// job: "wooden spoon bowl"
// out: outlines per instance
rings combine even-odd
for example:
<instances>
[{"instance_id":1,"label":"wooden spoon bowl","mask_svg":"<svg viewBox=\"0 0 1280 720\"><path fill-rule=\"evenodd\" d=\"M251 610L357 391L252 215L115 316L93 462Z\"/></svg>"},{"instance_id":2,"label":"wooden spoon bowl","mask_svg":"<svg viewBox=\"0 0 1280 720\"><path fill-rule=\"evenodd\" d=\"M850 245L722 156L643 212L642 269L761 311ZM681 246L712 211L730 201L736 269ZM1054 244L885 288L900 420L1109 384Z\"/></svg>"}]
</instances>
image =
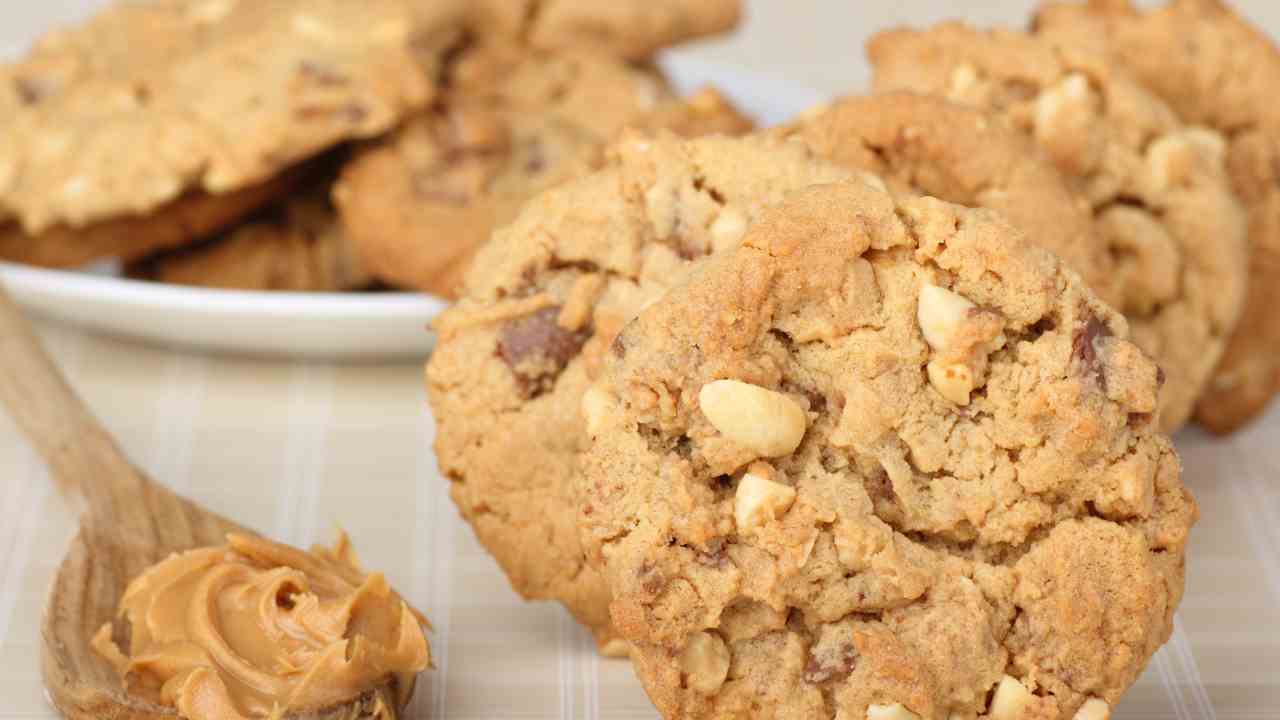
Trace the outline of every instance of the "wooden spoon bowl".
<instances>
[{"instance_id":1,"label":"wooden spoon bowl","mask_svg":"<svg viewBox=\"0 0 1280 720\"><path fill-rule=\"evenodd\" d=\"M50 466L50 475L63 495L85 503L78 532L56 573L42 623L42 672L53 704L67 717L79 720L143 720L178 717L178 711L128 695L114 669L91 649L90 640L102 625L114 619L118 603L129 582L147 568L173 553L224 543L228 531L253 532L159 486L132 464L67 384L7 295L0 287L0 396L24 433ZM401 695L392 680L345 704L284 717L330 720L397 716L399 709L396 697L410 698L412 687Z\"/></svg>"}]
</instances>

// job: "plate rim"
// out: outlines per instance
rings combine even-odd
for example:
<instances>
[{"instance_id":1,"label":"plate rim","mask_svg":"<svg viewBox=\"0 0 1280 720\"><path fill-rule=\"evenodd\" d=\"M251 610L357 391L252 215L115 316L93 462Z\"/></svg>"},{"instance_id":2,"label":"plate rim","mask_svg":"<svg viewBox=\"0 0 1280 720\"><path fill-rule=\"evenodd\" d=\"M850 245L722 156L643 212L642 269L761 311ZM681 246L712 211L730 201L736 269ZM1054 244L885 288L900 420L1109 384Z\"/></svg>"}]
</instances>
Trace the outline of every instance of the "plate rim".
<instances>
[{"instance_id":1,"label":"plate rim","mask_svg":"<svg viewBox=\"0 0 1280 720\"><path fill-rule=\"evenodd\" d=\"M434 295L400 291L380 293L241 290L178 285L94 274L78 270L43 268L0 260L0 279L18 295L36 291L44 295L74 296L81 300L108 299L115 305L234 315L249 313L260 316L285 315L292 317L330 317L335 315L382 318L420 315L425 311L443 309L449 301ZM51 280L60 284L57 290L39 286Z\"/></svg>"}]
</instances>

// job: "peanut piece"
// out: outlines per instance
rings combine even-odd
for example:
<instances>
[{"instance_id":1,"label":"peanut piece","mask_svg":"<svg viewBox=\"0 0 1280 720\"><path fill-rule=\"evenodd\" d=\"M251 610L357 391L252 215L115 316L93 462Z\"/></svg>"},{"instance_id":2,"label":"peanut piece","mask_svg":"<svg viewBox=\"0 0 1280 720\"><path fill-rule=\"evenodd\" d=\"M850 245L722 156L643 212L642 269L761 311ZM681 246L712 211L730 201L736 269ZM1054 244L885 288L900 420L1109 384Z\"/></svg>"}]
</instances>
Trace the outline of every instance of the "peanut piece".
<instances>
[{"instance_id":1,"label":"peanut piece","mask_svg":"<svg viewBox=\"0 0 1280 720\"><path fill-rule=\"evenodd\" d=\"M724 207L710 226L710 231L713 247L716 252L723 252L731 249L739 243L746 231L748 222L747 217L743 212L731 207Z\"/></svg>"},{"instance_id":2,"label":"peanut piece","mask_svg":"<svg viewBox=\"0 0 1280 720\"><path fill-rule=\"evenodd\" d=\"M759 527L771 520L778 518L790 508L796 497L796 491L793 487L779 483L748 471L740 480L735 497L735 520L739 531L748 531Z\"/></svg>"},{"instance_id":3,"label":"peanut piece","mask_svg":"<svg viewBox=\"0 0 1280 720\"><path fill-rule=\"evenodd\" d=\"M730 653L724 641L717 635L703 631L691 636L681 656L681 668L687 677L688 686L698 692L708 695L715 693L723 684L727 676L730 664Z\"/></svg>"},{"instance_id":4,"label":"peanut piece","mask_svg":"<svg viewBox=\"0 0 1280 720\"><path fill-rule=\"evenodd\" d=\"M1018 679L1005 675L998 684L989 709L989 717L993 720L1019 720L1026 709L1030 707L1034 701L1034 697Z\"/></svg>"},{"instance_id":5,"label":"peanut piece","mask_svg":"<svg viewBox=\"0 0 1280 720\"><path fill-rule=\"evenodd\" d=\"M1167 134L1153 141L1148 148L1146 158L1154 190L1162 191L1185 182L1199 169L1207 167L1221 170L1226 152L1226 144L1221 135L1212 131L1198 128L1192 128Z\"/></svg>"},{"instance_id":6,"label":"peanut piece","mask_svg":"<svg viewBox=\"0 0 1280 720\"><path fill-rule=\"evenodd\" d=\"M1057 84L1041 93L1036 102L1036 127L1052 126L1063 113L1072 114L1084 112L1091 114L1092 100L1092 92L1088 79L1080 73L1072 73Z\"/></svg>"},{"instance_id":7,"label":"peanut piece","mask_svg":"<svg viewBox=\"0 0 1280 720\"><path fill-rule=\"evenodd\" d=\"M979 83L980 77L978 69L968 63L955 68L952 73L947 94L948 98L959 100L967 97Z\"/></svg>"},{"instance_id":8,"label":"peanut piece","mask_svg":"<svg viewBox=\"0 0 1280 720\"><path fill-rule=\"evenodd\" d=\"M941 363L935 360L929 362L926 368L927 375L931 385L946 399L960 406L967 406L974 386L974 380L972 372L967 366L961 364Z\"/></svg>"},{"instance_id":9,"label":"peanut piece","mask_svg":"<svg viewBox=\"0 0 1280 720\"><path fill-rule=\"evenodd\" d=\"M889 189L881 177L873 173L860 173L860 178L865 185L880 192L888 193Z\"/></svg>"},{"instance_id":10,"label":"peanut piece","mask_svg":"<svg viewBox=\"0 0 1280 720\"><path fill-rule=\"evenodd\" d=\"M595 305L606 285L605 275L598 273L591 273L580 276L571 287L557 319L557 325L572 332L576 332L588 324L595 309Z\"/></svg>"},{"instance_id":11,"label":"peanut piece","mask_svg":"<svg viewBox=\"0 0 1280 720\"><path fill-rule=\"evenodd\" d=\"M1079 709L1073 717L1073 720L1109 720L1110 716L1110 706L1103 700L1096 698L1089 698Z\"/></svg>"},{"instance_id":12,"label":"peanut piece","mask_svg":"<svg viewBox=\"0 0 1280 720\"><path fill-rule=\"evenodd\" d=\"M580 404L580 409L588 435L593 436L599 435L603 428L607 418L615 409L615 403L611 394L606 390L598 385L592 385L583 394Z\"/></svg>"},{"instance_id":13,"label":"peanut piece","mask_svg":"<svg viewBox=\"0 0 1280 720\"><path fill-rule=\"evenodd\" d=\"M967 315L976 305L963 296L944 288L931 284L925 284L920 290L917 318L926 342L934 351L945 351L948 347L951 339Z\"/></svg>"},{"instance_id":14,"label":"peanut piece","mask_svg":"<svg viewBox=\"0 0 1280 720\"><path fill-rule=\"evenodd\" d=\"M929 382L946 399L962 407L968 404L973 390L983 384L989 354L1006 343L1001 328L1004 322L997 314L979 309L976 305L959 294L932 284L926 284L921 287L917 315L923 337L935 354L926 367Z\"/></svg>"},{"instance_id":15,"label":"peanut piece","mask_svg":"<svg viewBox=\"0 0 1280 720\"><path fill-rule=\"evenodd\" d=\"M699 392L699 407L710 423L728 439L764 457L777 457L789 454L798 447L806 431L807 417L800 405L784 394L736 380L716 380L704 385Z\"/></svg>"},{"instance_id":16,"label":"peanut piece","mask_svg":"<svg viewBox=\"0 0 1280 720\"><path fill-rule=\"evenodd\" d=\"M866 720L920 720L920 716L912 712L900 703L894 703L890 704L873 704L867 707Z\"/></svg>"}]
</instances>

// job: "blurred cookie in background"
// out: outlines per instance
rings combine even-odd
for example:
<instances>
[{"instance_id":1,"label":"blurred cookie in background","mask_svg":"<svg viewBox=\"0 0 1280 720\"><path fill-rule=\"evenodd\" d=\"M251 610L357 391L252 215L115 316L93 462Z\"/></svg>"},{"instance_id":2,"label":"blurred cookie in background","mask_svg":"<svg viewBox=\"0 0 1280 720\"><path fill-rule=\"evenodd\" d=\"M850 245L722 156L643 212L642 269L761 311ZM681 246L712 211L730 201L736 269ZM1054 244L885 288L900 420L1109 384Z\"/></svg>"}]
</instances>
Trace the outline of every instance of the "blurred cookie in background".
<instances>
[{"instance_id":1,"label":"blurred cookie in background","mask_svg":"<svg viewBox=\"0 0 1280 720\"><path fill-rule=\"evenodd\" d=\"M1122 275L1114 270L1106 241L1095 229L1090 205L1035 143L988 112L936 96L900 91L867 96L842 98L809 113L775 132L806 143L815 153L844 165L871 172L882 178L895 194L922 194L970 207L983 207L999 212L1033 241L1054 252L1104 300L1119 306Z\"/></svg>"},{"instance_id":2,"label":"blurred cookie in background","mask_svg":"<svg viewBox=\"0 0 1280 720\"><path fill-rule=\"evenodd\" d=\"M1024 33L1004 30L981 31L959 23L947 23L925 30L893 30L877 34L868 45L877 90L907 89L934 94L989 110L1011 126L1035 140L1077 190L1087 198L1108 249L1122 295L1117 306L1129 320L1134 342L1159 362L1167 381L1162 389L1161 428L1171 432L1186 423L1206 386L1242 313L1246 289L1248 252L1246 215L1228 180L1226 139L1213 129L1185 124L1172 108L1105 56Z\"/></svg>"},{"instance_id":3,"label":"blurred cookie in background","mask_svg":"<svg viewBox=\"0 0 1280 720\"><path fill-rule=\"evenodd\" d=\"M199 244L155 255L128 267L127 272L133 278L175 284L230 289L327 292L369 289L374 285L373 279L363 268L340 224L329 197L331 180L313 182L310 187L259 212L252 219L227 233Z\"/></svg>"},{"instance_id":4,"label":"blurred cookie in background","mask_svg":"<svg viewBox=\"0 0 1280 720\"><path fill-rule=\"evenodd\" d=\"M526 200L548 187L593 169L602 161L604 145L624 128L669 129L687 136L715 133L737 134L750 130L753 124L717 92L708 88L685 100L678 97L657 69L586 51L534 54L505 46L476 48L454 61L448 92L431 112L413 119L387 139L362 148L343 172L334 193L344 226L369 272L388 284L453 297L474 253L494 229L513 219Z\"/></svg>"},{"instance_id":5,"label":"blurred cookie in background","mask_svg":"<svg viewBox=\"0 0 1280 720\"><path fill-rule=\"evenodd\" d=\"M1214 128L1228 140L1226 163L1235 189L1249 212L1250 278L1243 316L1197 405L1195 419L1213 432L1229 433L1261 414L1280 387L1280 323L1274 310L1280 303L1280 103L1280 52L1272 40L1233 11L1226 3L1209 0L1178 0L1147 11L1123 0L1097 0L1086 3L1050 3L1041 8L1035 22L1036 34L1103 53L1175 108L1186 121Z\"/></svg>"},{"instance_id":6,"label":"blurred cookie in background","mask_svg":"<svg viewBox=\"0 0 1280 720\"><path fill-rule=\"evenodd\" d=\"M533 50L550 51L590 49L626 59L639 60L648 58L661 49L727 31L737 25L742 15L740 0L614 0L610 2L595 0L477 0L471 4L474 24L486 30L486 34L499 40L516 41Z\"/></svg>"},{"instance_id":7,"label":"blurred cookie in background","mask_svg":"<svg viewBox=\"0 0 1280 720\"><path fill-rule=\"evenodd\" d=\"M23 59L0 67L0 233L0 258L67 268L108 256L127 260L195 240L226 227L288 191L274 179L293 166L344 141L380 135L428 103L436 89L422 68L439 61L463 17L464 4L450 1L423 3L377 0L356 5L338 0L282 0L266 3L229 0L113 4L84 24L46 34Z\"/></svg>"}]
</instances>

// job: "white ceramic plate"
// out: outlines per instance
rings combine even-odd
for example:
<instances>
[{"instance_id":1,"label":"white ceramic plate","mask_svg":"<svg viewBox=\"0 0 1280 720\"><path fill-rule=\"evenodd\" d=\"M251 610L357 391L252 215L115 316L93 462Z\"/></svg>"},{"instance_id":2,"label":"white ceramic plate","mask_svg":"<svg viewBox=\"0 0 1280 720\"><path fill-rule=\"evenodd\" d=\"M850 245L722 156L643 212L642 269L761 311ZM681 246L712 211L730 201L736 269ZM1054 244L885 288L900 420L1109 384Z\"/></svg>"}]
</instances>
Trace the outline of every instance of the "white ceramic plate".
<instances>
[{"instance_id":1,"label":"white ceramic plate","mask_svg":"<svg viewBox=\"0 0 1280 720\"><path fill-rule=\"evenodd\" d=\"M372 360L421 357L430 349L431 338L425 326L447 304L441 298L411 293L294 293L238 291L192 288L135 281L114 276L113 271L60 271L0 263L0 279L17 302L37 315L143 341L209 352L324 359ZM718 86L761 123L778 123L821 100L820 94L771 77L753 75L671 55L663 63L676 86L686 92L708 83Z\"/></svg>"}]
</instances>

